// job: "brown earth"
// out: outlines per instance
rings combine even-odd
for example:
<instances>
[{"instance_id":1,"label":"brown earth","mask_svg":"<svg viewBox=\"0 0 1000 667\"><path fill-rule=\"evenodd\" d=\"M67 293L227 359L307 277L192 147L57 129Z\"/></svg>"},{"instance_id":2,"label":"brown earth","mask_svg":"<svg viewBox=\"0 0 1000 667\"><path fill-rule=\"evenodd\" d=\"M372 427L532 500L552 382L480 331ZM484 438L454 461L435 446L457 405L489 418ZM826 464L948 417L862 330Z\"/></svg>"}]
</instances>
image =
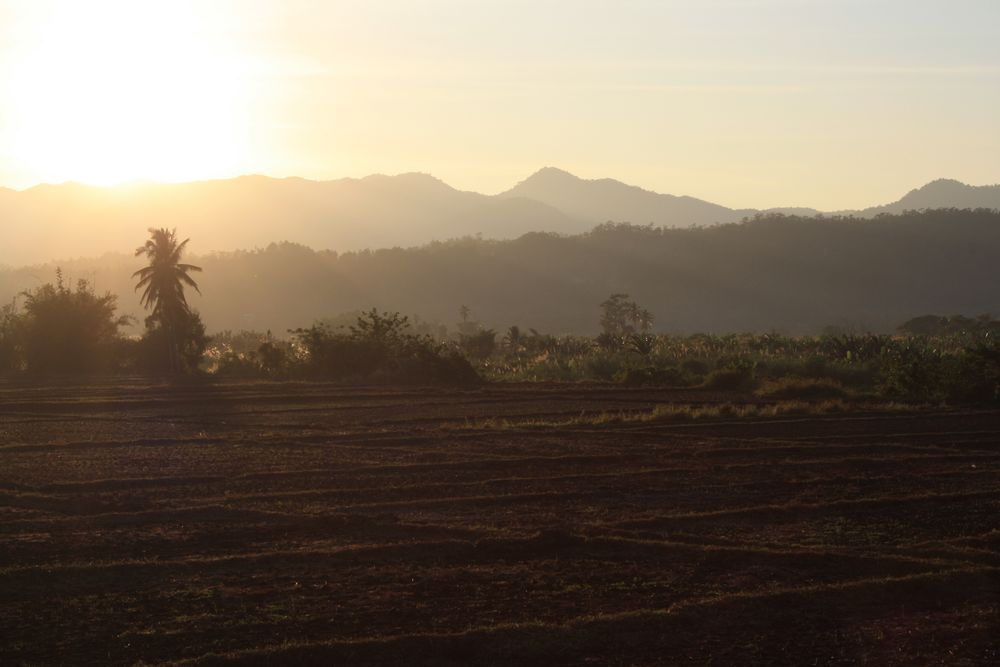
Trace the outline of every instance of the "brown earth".
<instances>
[{"instance_id":1,"label":"brown earth","mask_svg":"<svg viewBox=\"0 0 1000 667\"><path fill-rule=\"evenodd\" d=\"M238 383L176 387L137 382L0 386L0 663L122 664L183 661L276 664L608 664L983 665L1000 663L1000 412L948 410L680 424L645 422L517 427L518 420L566 421L585 413L646 411L662 403L714 403L733 399L701 392L580 385L502 385L473 390L351 388L305 383ZM484 422L498 416L516 424Z\"/></svg>"}]
</instances>

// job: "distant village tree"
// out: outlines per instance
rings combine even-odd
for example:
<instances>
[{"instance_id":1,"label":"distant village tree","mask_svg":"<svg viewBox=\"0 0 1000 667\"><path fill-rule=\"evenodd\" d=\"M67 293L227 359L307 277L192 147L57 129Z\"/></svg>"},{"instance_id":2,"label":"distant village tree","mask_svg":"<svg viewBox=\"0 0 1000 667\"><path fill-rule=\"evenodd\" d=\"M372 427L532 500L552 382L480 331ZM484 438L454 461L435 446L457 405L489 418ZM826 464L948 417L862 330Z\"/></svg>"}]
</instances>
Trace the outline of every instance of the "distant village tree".
<instances>
[{"instance_id":1,"label":"distant village tree","mask_svg":"<svg viewBox=\"0 0 1000 667\"><path fill-rule=\"evenodd\" d=\"M622 349L639 332L646 334L651 330L654 319L652 313L646 309L641 307L625 293L616 293L600 304L601 313L600 322L602 333L597 340L602 346L612 349Z\"/></svg>"}]
</instances>

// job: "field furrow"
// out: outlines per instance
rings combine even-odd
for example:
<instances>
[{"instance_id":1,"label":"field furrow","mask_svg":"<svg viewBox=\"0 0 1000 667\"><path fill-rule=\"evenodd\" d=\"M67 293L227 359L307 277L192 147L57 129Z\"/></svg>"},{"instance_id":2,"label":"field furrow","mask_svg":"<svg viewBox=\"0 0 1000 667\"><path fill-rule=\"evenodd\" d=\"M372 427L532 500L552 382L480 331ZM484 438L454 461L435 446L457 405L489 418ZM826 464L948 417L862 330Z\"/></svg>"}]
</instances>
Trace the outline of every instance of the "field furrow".
<instances>
[{"instance_id":1,"label":"field furrow","mask_svg":"<svg viewBox=\"0 0 1000 667\"><path fill-rule=\"evenodd\" d=\"M339 387L327 384L254 382L182 387L132 381L52 386L0 386L0 664L24 663L385 664L660 664L665 654L679 662L834 664L989 664L1000 643L1000 413L943 410L685 422L640 420L657 405L709 405L732 400L722 393L589 385L497 385L466 391Z\"/></svg>"}]
</instances>

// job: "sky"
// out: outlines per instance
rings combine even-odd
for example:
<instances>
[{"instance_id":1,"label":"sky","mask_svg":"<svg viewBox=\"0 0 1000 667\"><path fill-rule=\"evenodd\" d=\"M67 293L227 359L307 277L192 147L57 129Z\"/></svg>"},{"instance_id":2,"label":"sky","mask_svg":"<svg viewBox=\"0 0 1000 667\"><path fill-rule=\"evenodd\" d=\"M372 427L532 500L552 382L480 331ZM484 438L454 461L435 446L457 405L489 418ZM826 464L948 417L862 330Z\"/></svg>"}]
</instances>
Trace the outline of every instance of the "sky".
<instances>
[{"instance_id":1,"label":"sky","mask_svg":"<svg viewBox=\"0 0 1000 667\"><path fill-rule=\"evenodd\" d=\"M43 182L121 183L136 180L187 181L251 173L324 179L416 171L430 173L455 187L490 194L505 190L543 166L557 166L585 178L611 177L659 192L694 196L732 207L808 206L828 210L884 204L935 178L947 177L978 185L1000 183L1000 2L994 0L424 0L0 0L0 186L22 189Z\"/></svg>"}]
</instances>

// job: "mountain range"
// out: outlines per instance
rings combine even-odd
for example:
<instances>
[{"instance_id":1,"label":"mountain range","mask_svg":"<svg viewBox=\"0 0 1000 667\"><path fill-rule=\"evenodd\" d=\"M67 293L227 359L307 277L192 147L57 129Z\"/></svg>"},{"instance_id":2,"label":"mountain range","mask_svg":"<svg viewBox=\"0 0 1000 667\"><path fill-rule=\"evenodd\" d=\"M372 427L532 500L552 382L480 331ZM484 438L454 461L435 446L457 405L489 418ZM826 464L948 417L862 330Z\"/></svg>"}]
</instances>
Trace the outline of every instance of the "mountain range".
<instances>
[{"instance_id":1,"label":"mountain range","mask_svg":"<svg viewBox=\"0 0 1000 667\"><path fill-rule=\"evenodd\" d=\"M586 180L547 166L502 194L490 195L457 190L430 175L415 173L322 181L254 176L176 184L143 183L107 188L70 183L41 185L21 191L0 188L0 223L4 227L0 264L13 266L132 250L144 240L147 227L177 227L181 235L192 237L192 249L199 253L263 247L274 241L291 241L315 248L339 251L420 245L434 241L475 235L495 239L513 239L529 232L581 233L607 221L679 227L735 222L763 211L752 209L733 209L692 197L661 194L610 179ZM910 210L941 208L1000 208L1000 185L972 186L942 178L910 192L895 202L858 211L837 211L833 214L867 217ZM820 211L776 208L765 211L811 216Z\"/></svg>"}]
</instances>

